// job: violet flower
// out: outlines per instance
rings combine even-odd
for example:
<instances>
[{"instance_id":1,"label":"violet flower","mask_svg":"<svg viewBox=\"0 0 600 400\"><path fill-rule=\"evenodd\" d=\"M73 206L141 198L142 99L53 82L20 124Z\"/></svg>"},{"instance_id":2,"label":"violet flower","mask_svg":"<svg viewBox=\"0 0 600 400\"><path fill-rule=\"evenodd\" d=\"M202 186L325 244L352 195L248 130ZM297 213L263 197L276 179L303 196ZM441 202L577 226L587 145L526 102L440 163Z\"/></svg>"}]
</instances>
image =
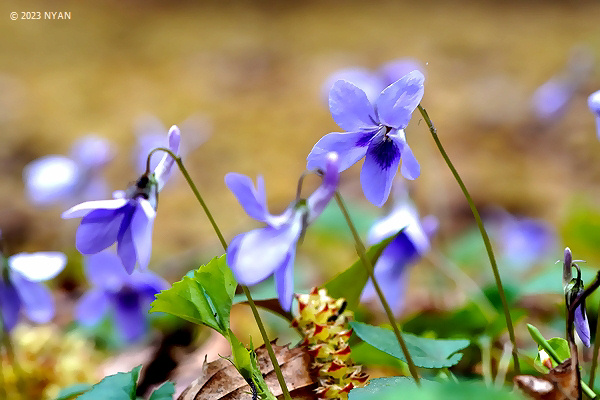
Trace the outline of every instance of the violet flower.
<instances>
[{"instance_id":1,"label":"violet flower","mask_svg":"<svg viewBox=\"0 0 600 400\"><path fill-rule=\"evenodd\" d=\"M598 139L600 139L600 90L591 94L588 98L588 105L591 111L594 113L596 122L597 134Z\"/></svg>"},{"instance_id":2,"label":"violet flower","mask_svg":"<svg viewBox=\"0 0 600 400\"><path fill-rule=\"evenodd\" d=\"M149 271L135 271L130 275L125 272L118 256L110 251L103 251L85 258L85 269L86 275L92 286L79 300L76 306L75 315L78 322L85 326L92 326L97 324L107 313L111 312L117 329L124 341L129 342L135 341L143 336L147 329L147 317L151 302L155 299L155 294L168 288L168 283L161 277Z\"/></svg>"},{"instance_id":3,"label":"violet flower","mask_svg":"<svg viewBox=\"0 0 600 400\"><path fill-rule=\"evenodd\" d=\"M374 274L386 298L394 312L398 315L403 310L406 287L408 277L407 268L419 261L430 249L430 238L437 229L438 223L436 217L430 216L420 219L418 212L404 191L396 201L394 208L389 215L381 219L374 224L368 234L368 245L374 245L404 229L397 237L393 239L383 251L374 267ZM361 295L361 300L366 301L374 298L376 293L372 282L370 278Z\"/></svg>"},{"instance_id":4,"label":"violet flower","mask_svg":"<svg viewBox=\"0 0 600 400\"><path fill-rule=\"evenodd\" d=\"M111 200L90 201L77 205L61 214L63 218L74 218L83 217L76 233L76 247L83 254L89 255L97 253L117 242L117 252L127 272L132 274L137 261L141 269L145 269L150 261L152 242L152 232L153 224L156 214L158 192L161 190L169 176L175 160L168 154L164 155L153 173L145 173L135 184L126 191L115 194L115 198ZM179 153L180 133L178 127L174 126L169 130L169 149L175 154Z\"/></svg>"},{"instance_id":5,"label":"violet flower","mask_svg":"<svg viewBox=\"0 0 600 400\"><path fill-rule=\"evenodd\" d=\"M368 70L369 69L355 67L353 68L346 68L336 71L328 77L322 87L322 97L326 103L329 101L329 95L335 83L340 80L343 80L353 84L364 92L371 103L375 102L383 89L387 86L379 75Z\"/></svg>"},{"instance_id":6,"label":"violet flower","mask_svg":"<svg viewBox=\"0 0 600 400\"><path fill-rule=\"evenodd\" d=\"M264 228L257 229L238 235L232 240L227 252L227 263L233 272L236 279L241 285L254 285L274 274L280 304L284 310L290 311L293 297L293 267L297 242L303 235L306 229L322 212L335 193L339 181L338 156L334 152L327 155L322 184L305 200L297 199L280 215L274 216L268 212L264 185L262 177L258 175L256 189L249 177L235 173L226 174L225 182L249 216L267 224Z\"/></svg>"},{"instance_id":7,"label":"violet flower","mask_svg":"<svg viewBox=\"0 0 600 400\"><path fill-rule=\"evenodd\" d=\"M584 291L584 285L581 276L581 272L579 266L573 262L571 250L567 247L564 252L563 273L563 286L565 294L566 306L568 310L577 297ZM574 320L574 326L578 336L586 347L590 347L591 343L590 340L591 338L589 324L586 311L585 301L579 305L575 311ZM577 270L577 277L573 279L571 270L575 266Z\"/></svg>"},{"instance_id":8,"label":"violet flower","mask_svg":"<svg viewBox=\"0 0 600 400\"><path fill-rule=\"evenodd\" d=\"M108 187L101 174L102 170L112 159L114 155L114 150L111 144L106 139L93 135L88 135L78 140L73 144L70 156L50 155L39 158L26 165L23 171L26 195L33 204L39 206L47 206L59 203L69 205L99 197L104 196L108 193Z\"/></svg>"},{"instance_id":9,"label":"violet flower","mask_svg":"<svg viewBox=\"0 0 600 400\"><path fill-rule=\"evenodd\" d=\"M335 83L330 93L329 105L333 118L340 127L348 132L327 134L316 143L307 158L307 169L322 168L326 155L331 151L339 153L340 172L348 168L365 156L365 160L361 172L361 182L364 194L375 205L382 206L388 198L401 158L403 159L401 170L403 176L409 179L416 179L420 173L419 165L406 141L404 129L408 124L413 112L420 102L424 92L424 75L418 71L413 71L383 90L374 105L369 101L364 91L352 84L342 80Z\"/></svg>"},{"instance_id":10,"label":"violet flower","mask_svg":"<svg viewBox=\"0 0 600 400\"><path fill-rule=\"evenodd\" d=\"M52 279L62 271L66 264L66 256L59 252L39 252L37 253L21 253L14 255L3 261L7 263L5 271L0 265L0 315L3 328L7 332L13 329L18 321L21 309L28 319L39 324L47 323L54 317L55 311L54 303L51 293L41 282Z\"/></svg>"}]
</instances>

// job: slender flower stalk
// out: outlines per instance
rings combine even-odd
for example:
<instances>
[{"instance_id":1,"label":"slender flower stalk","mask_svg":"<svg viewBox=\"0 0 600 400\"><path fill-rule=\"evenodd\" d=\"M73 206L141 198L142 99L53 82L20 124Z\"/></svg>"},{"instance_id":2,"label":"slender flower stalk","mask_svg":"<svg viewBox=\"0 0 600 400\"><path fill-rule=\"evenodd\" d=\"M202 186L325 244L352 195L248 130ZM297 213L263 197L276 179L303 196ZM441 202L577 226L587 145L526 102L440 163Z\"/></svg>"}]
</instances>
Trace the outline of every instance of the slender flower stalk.
<instances>
[{"instance_id":1,"label":"slender flower stalk","mask_svg":"<svg viewBox=\"0 0 600 400\"><path fill-rule=\"evenodd\" d=\"M411 374L417 385L420 386L420 379L416 368L405 343L400 330L395 320L392 310L386 300L373 271L373 266L372 264L366 255L366 251L361 239L352 221L341 196L337 190L335 196L336 201L345 218L354 238L358 254L369 275L375 290L383 306L394 331L396 337L405 357Z\"/></svg>"},{"instance_id":2,"label":"slender flower stalk","mask_svg":"<svg viewBox=\"0 0 600 400\"><path fill-rule=\"evenodd\" d=\"M284 399L291 400L291 396L288 389L284 378L267 334L266 330L247 286L240 285L243 291L246 296L256 322L259 329L279 383L283 393ZM227 251L227 243L224 238L209 209L203 199L197 187L191 178L180 157L175 154L167 148L156 148L148 154L148 161L155 151L163 151L171 155L198 201L202 207L212 226L224 250Z\"/></svg>"},{"instance_id":3,"label":"slender flower stalk","mask_svg":"<svg viewBox=\"0 0 600 400\"><path fill-rule=\"evenodd\" d=\"M501 299L510 340L512 344L512 352L515 371L519 375L520 369L515 335L513 325L498 268L490 240L478 211L462 179L451 161L442 145L432 121L428 115L427 111L419 104L417 107L426 122L430 132L441 154L461 189L470 207L479 229L485 246L498 290Z\"/></svg>"}]
</instances>

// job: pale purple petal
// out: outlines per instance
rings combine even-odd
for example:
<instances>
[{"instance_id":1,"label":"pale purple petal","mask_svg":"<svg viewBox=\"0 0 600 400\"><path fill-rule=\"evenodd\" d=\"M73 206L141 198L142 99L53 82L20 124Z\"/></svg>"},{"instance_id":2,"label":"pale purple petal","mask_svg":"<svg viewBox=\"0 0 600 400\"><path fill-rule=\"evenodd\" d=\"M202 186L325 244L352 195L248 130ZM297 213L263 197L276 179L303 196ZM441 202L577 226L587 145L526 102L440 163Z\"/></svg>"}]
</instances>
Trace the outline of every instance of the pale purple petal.
<instances>
[{"instance_id":1,"label":"pale purple petal","mask_svg":"<svg viewBox=\"0 0 600 400\"><path fill-rule=\"evenodd\" d=\"M103 250L110 246L117 240L117 236L122 222L125 215L125 210L116 210L98 209L89 213L82 219L81 223L76 232L76 248L83 254L93 254Z\"/></svg>"},{"instance_id":2,"label":"pale purple petal","mask_svg":"<svg viewBox=\"0 0 600 400\"><path fill-rule=\"evenodd\" d=\"M343 80L351 83L364 91L368 99L373 104L386 85L382 81L377 75L364 68L347 68L334 72L331 76L327 78L322 88L322 96L325 100L327 102L329 98L329 94L334 84L339 80Z\"/></svg>"},{"instance_id":3,"label":"pale purple petal","mask_svg":"<svg viewBox=\"0 0 600 400\"><path fill-rule=\"evenodd\" d=\"M575 318L574 323L575 329L579 337L583 343L586 347L590 347L591 343L590 342L590 337L591 339L589 324L585 311L585 307L580 305L575 311Z\"/></svg>"},{"instance_id":4,"label":"pale purple petal","mask_svg":"<svg viewBox=\"0 0 600 400\"><path fill-rule=\"evenodd\" d=\"M96 288L93 288L86 292L78 301L75 308L75 318L81 325L88 326L97 325L109 309L109 300L104 291Z\"/></svg>"},{"instance_id":5,"label":"pale purple petal","mask_svg":"<svg viewBox=\"0 0 600 400\"><path fill-rule=\"evenodd\" d=\"M115 292L121 289L125 283L129 281L129 276L123 267L121 259L112 251L104 251L88 256L84 258L85 270L86 276L89 282L95 286L102 289Z\"/></svg>"},{"instance_id":6,"label":"pale purple petal","mask_svg":"<svg viewBox=\"0 0 600 400\"><path fill-rule=\"evenodd\" d=\"M527 218L517 218L507 215L501 223L500 229L498 237L502 256L510 265L520 268L527 268L543 260L552 250L555 246L557 239L552 227L545 221Z\"/></svg>"},{"instance_id":7,"label":"pale purple petal","mask_svg":"<svg viewBox=\"0 0 600 400\"><path fill-rule=\"evenodd\" d=\"M329 133L321 138L314 146L307 158L307 169L311 170L316 169L324 169L326 163L327 155L331 152L336 152L339 157L339 169L340 173L353 165L365 156L369 143L376 133L376 131L372 132Z\"/></svg>"},{"instance_id":8,"label":"pale purple petal","mask_svg":"<svg viewBox=\"0 0 600 400\"><path fill-rule=\"evenodd\" d=\"M230 189L249 216L259 221L266 222L267 220L268 213L264 183L262 176L257 176L256 190L250 177L237 173L228 173L225 177L226 186Z\"/></svg>"},{"instance_id":9,"label":"pale purple petal","mask_svg":"<svg viewBox=\"0 0 600 400\"><path fill-rule=\"evenodd\" d=\"M150 271L141 272L136 270L131 276L130 285L140 296L140 300L142 303L143 308L154 300L156 294L163 290L169 289L169 283L160 276Z\"/></svg>"},{"instance_id":10,"label":"pale purple petal","mask_svg":"<svg viewBox=\"0 0 600 400\"><path fill-rule=\"evenodd\" d=\"M21 306L21 301L15 288L11 285L6 284L1 278L0 281L0 317L2 320L3 329L7 331L11 331L17 323L19 318L19 313Z\"/></svg>"},{"instance_id":11,"label":"pale purple petal","mask_svg":"<svg viewBox=\"0 0 600 400\"><path fill-rule=\"evenodd\" d=\"M346 81L340 80L335 83L330 91L329 100L329 105L330 111L335 122L343 129L347 131L372 130L377 129L378 124L373 107L366 95L360 88Z\"/></svg>"},{"instance_id":12,"label":"pale purple petal","mask_svg":"<svg viewBox=\"0 0 600 400\"><path fill-rule=\"evenodd\" d=\"M131 227L130 225L123 225L126 227L119 233L117 249L117 253L120 258L123 266L129 275L134 271L137 259L136 254L133 238Z\"/></svg>"},{"instance_id":13,"label":"pale purple petal","mask_svg":"<svg viewBox=\"0 0 600 400\"><path fill-rule=\"evenodd\" d=\"M8 262L11 269L18 272L28 280L37 282L51 279L58 275L65 267L67 260L65 255L60 252L39 252L35 253L20 253L9 257Z\"/></svg>"},{"instance_id":14,"label":"pale purple petal","mask_svg":"<svg viewBox=\"0 0 600 400\"><path fill-rule=\"evenodd\" d=\"M424 92L424 75L419 71L413 71L386 88L381 94L377 102L376 108L379 120L385 125L399 129L405 128L408 124L414 111L422 99Z\"/></svg>"},{"instance_id":15,"label":"pale purple petal","mask_svg":"<svg viewBox=\"0 0 600 400\"><path fill-rule=\"evenodd\" d=\"M107 164L114 158L115 150L112 144L107 139L94 135L87 135L74 142L71 151L71 157L81 166L85 168L96 169L104 167Z\"/></svg>"},{"instance_id":16,"label":"pale purple petal","mask_svg":"<svg viewBox=\"0 0 600 400\"><path fill-rule=\"evenodd\" d=\"M79 204L62 213L61 217L64 219L84 217L89 213L96 210L117 210L126 205L128 200L124 198L117 198L109 200L90 201Z\"/></svg>"},{"instance_id":17,"label":"pale purple petal","mask_svg":"<svg viewBox=\"0 0 600 400\"><path fill-rule=\"evenodd\" d=\"M595 117L596 122L597 134L599 140L600 138L600 90L591 94L588 98L588 105L591 111L595 114L596 118Z\"/></svg>"},{"instance_id":18,"label":"pale purple petal","mask_svg":"<svg viewBox=\"0 0 600 400\"><path fill-rule=\"evenodd\" d=\"M377 135L370 143L362 169L360 177L362 187L366 198L376 206L381 207L386 201L389 195L394 177L396 174L400 160L400 149L394 140L387 139L382 135Z\"/></svg>"},{"instance_id":19,"label":"pale purple petal","mask_svg":"<svg viewBox=\"0 0 600 400\"><path fill-rule=\"evenodd\" d=\"M323 211L333 196L337 188L339 181L339 158L337 154L332 152L328 154L326 165L324 172L323 180L320 186L311 194L307 200L307 205L309 210L308 221L309 224L313 222Z\"/></svg>"},{"instance_id":20,"label":"pale purple petal","mask_svg":"<svg viewBox=\"0 0 600 400\"><path fill-rule=\"evenodd\" d=\"M142 198L138 198L137 200L139 204L136 208L131 221L131 232L133 236L133 243L139 264L141 269L146 269L150 261L152 249L152 240L153 224L156 214L156 212L150 203L146 200Z\"/></svg>"},{"instance_id":21,"label":"pale purple petal","mask_svg":"<svg viewBox=\"0 0 600 400\"><path fill-rule=\"evenodd\" d=\"M268 226L264 228L255 230L236 236L232 241L227 252L227 262L234 274L238 282L244 285L253 285L265 279L283 265L287 261L287 257L292 247L295 247L302 229L302 213L296 213L293 221L279 229Z\"/></svg>"},{"instance_id":22,"label":"pale purple petal","mask_svg":"<svg viewBox=\"0 0 600 400\"><path fill-rule=\"evenodd\" d=\"M23 176L26 193L31 202L36 205L43 206L59 202L67 201L76 194L77 187L81 177L81 173L79 168L75 162L67 157L55 155L49 155L38 159L26 165L23 171Z\"/></svg>"},{"instance_id":23,"label":"pale purple petal","mask_svg":"<svg viewBox=\"0 0 600 400\"><path fill-rule=\"evenodd\" d=\"M175 162L174 158L167 153L165 153L163 157L154 171L155 176L158 183L158 190L160 191L164 186L170 176L173 165ZM170 129L168 135L169 150L171 150L175 155L179 155L179 150L181 138L181 134L179 128L174 124Z\"/></svg>"},{"instance_id":24,"label":"pale purple petal","mask_svg":"<svg viewBox=\"0 0 600 400\"><path fill-rule=\"evenodd\" d=\"M402 160L401 168L401 172L404 177L408 179L413 180L420 176L420 166L413 153L409 145L405 141L401 156Z\"/></svg>"},{"instance_id":25,"label":"pale purple petal","mask_svg":"<svg viewBox=\"0 0 600 400\"><path fill-rule=\"evenodd\" d=\"M296 247L292 246L283 264L274 272L276 288L280 304L285 311L289 311L292 305L294 290L294 264Z\"/></svg>"},{"instance_id":26,"label":"pale purple petal","mask_svg":"<svg viewBox=\"0 0 600 400\"><path fill-rule=\"evenodd\" d=\"M22 302L25 315L33 322L42 324L50 321L54 316L55 311L54 302L51 292L42 284L38 282L32 282L26 279L17 272L11 270L11 275L10 279L19 295Z\"/></svg>"},{"instance_id":27,"label":"pale purple petal","mask_svg":"<svg viewBox=\"0 0 600 400\"><path fill-rule=\"evenodd\" d=\"M127 342L133 342L142 337L146 331L146 314L141 308L138 294L131 290L123 290L116 294L114 300L114 317L116 326L123 339Z\"/></svg>"},{"instance_id":28,"label":"pale purple petal","mask_svg":"<svg viewBox=\"0 0 600 400\"><path fill-rule=\"evenodd\" d=\"M556 119L560 117L565 113L566 109L574 94L574 88L572 84L564 80L555 78L541 85L534 93L532 99L534 113L536 117L543 120L552 119Z\"/></svg>"}]
</instances>

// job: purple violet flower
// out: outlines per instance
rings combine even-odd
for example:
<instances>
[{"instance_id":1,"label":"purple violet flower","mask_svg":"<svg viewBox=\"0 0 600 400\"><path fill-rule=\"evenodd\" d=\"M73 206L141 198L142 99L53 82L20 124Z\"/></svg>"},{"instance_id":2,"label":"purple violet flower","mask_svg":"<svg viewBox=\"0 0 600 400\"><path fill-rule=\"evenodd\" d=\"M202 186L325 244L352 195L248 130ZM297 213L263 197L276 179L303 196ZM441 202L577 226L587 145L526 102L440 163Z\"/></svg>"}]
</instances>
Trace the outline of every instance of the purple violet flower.
<instances>
[{"instance_id":1,"label":"purple violet flower","mask_svg":"<svg viewBox=\"0 0 600 400\"><path fill-rule=\"evenodd\" d=\"M600 139L600 90L591 94L588 98L588 105L591 111L594 113L596 122L597 134L598 139Z\"/></svg>"},{"instance_id":2,"label":"purple violet flower","mask_svg":"<svg viewBox=\"0 0 600 400\"><path fill-rule=\"evenodd\" d=\"M89 255L97 253L117 242L117 252L127 272L132 274L137 261L141 269L146 269L150 260L152 244L152 232L153 224L156 214L158 192L162 189L168 178L175 160L170 155L165 154L152 174L145 173L128 191L116 193L113 200L88 201L73 207L62 214L62 218L74 218L83 217L76 233L76 247L83 254ZM180 133L178 127L174 126L169 130L169 148L174 154L178 154L180 141Z\"/></svg>"},{"instance_id":3,"label":"purple violet flower","mask_svg":"<svg viewBox=\"0 0 600 400\"><path fill-rule=\"evenodd\" d=\"M566 306L568 310L577 297L584 291L584 284L581 278L581 272L578 265L573 262L571 250L567 247L564 252L563 273L563 286L565 294ZM575 311L574 320L574 328L582 342L587 347L591 346L591 338L589 324L586 311L585 301L580 304ZM577 271L577 278L572 278L572 267L576 267Z\"/></svg>"},{"instance_id":4,"label":"purple violet flower","mask_svg":"<svg viewBox=\"0 0 600 400\"><path fill-rule=\"evenodd\" d=\"M374 267L374 272L378 282L386 298L394 312L398 315L403 310L406 287L408 277L407 268L419 261L430 249L430 238L437 229L438 223L436 217L430 216L420 219L418 212L404 191L396 200L396 203L391 213L374 224L368 234L368 244L374 245L404 229L384 250ZM373 298L377 295L370 279L362 293L361 300L366 301Z\"/></svg>"},{"instance_id":5,"label":"purple violet flower","mask_svg":"<svg viewBox=\"0 0 600 400\"><path fill-rule=\"evenodd\" d=\"M371 104L375 102L383 89L387 86L381 78L381 77L365 68L345 68L335 72L328 77L322 87L322 97L326 103L329 101L329 95L335 83L340 80L343 80L351 83L362 90L366 95Z\"/></svg>"},{"instance_id":6,"label":"purple violet flower","mask_svg":"<svg viewBox=\"0 0 600 400\"><path fill-rule=\"evenodd\" d=\"M245 285L255 285L274 273L279 300L283 309L287 311L291 309L293 294L293 267L297 243L307 228L322 212L334 194L339 181L338 158L337 154L331 153L327 155L322 184L305 200L300 199L293 202L281 215L275 216L268 212L263 178L258 175L256 189L249 177L235 173L226 174L225 182L249 216L267 224L264 228L257 229L238 235L232 240L227 252L227 262L239 283Z\"/></svg>"},{"instance_id":7,"label":"purple violet flower","mask_svg":"<svg viewBox=\"0 0 600 400\"><path fill-rule=\"evenodd\" d=\"M408 124L413 112L420 102L424 92L424 75L418 71L413 71L383 90L374 104L369 101L364 91L352 84L342 80L335 83L330 92L329 105L333 118L340 127L348 132L327 134L316 143L307 158L307 169L322 168L325 158L330 151L339 153L340 172L348 168L365 156L365 160L361 172L361 184L366 198L377 206L382 206L388 198L401 158L403 159L401 170L403 176L409 179L416 179L420 173L419 165L406 141L404 129Z\"/></svg>"},{"instance_id":8,"label":"purple violet flower","mask_svg":"<svg viewBox=\"0 0 600 400\"><path fill-rule=\"evenodd\" d=\"M106 139L93 135L88 135L78 140L73 144L70 156L52 155L41 157L27 164L23 171L23 177L27 196L34 205L41 206L47 206L59 203L70 205L107 195L108 191L107 185L101 174L102 170L112 159L114 155L114 150L111 144Z\"/></svg>"},{"instance_id":9,"label":"purple violet flower","mask_svg":"<svg viewBox=\"0 0 600 400\"><path fill-rule=\"evenodd\" d=\"M40 282L52 279L62 271L66 264L66 256L59 252L40 252L36 253L19 253L6 259L7 267L2 274L3 267L0 265L0 315L3 329L8 332L17 324L21 308L29 320L39 324L47 323L53 318L55 313L54 302L50 291Z\"/></svg>"},{"instance_id":10,"label":"purple violet flower","mask_svg":"<svg viewBox=\"0 0 600 400\"><path fill-rule=\"evenodd\" d=\"M111 312L117 329L124 341L133 342L142 337L147 329L147 317L151 302L155 299L155 294L168 288L169 284L161 277L150 271L135 271L130 275L126 273L118 256L110 251L103 251L85 258L85 268L86 275L92 286L79 300L76 306L75 315L78 322L85 326L92 326L98 323L106 313Z\"/></svg>"}]
</instances>

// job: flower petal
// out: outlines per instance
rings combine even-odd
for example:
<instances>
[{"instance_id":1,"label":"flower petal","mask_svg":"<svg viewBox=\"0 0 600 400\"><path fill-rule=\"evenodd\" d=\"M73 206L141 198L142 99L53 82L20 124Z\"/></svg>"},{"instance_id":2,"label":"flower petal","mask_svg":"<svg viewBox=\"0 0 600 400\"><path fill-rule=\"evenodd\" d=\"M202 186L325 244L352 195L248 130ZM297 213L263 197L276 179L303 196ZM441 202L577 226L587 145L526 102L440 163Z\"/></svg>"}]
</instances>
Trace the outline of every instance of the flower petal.
<instances>
[{"instance_id":1,"label":"flower petal","mask_svg":"<svg viewBox=\"0 0 600 400\"><path fill-rule=\"evenodd\" d=\"M279 229L268 226L264 228L255 230L236 236L231 243L227 252L227 262L234 274L238 282L244 285L253 285L265 279L283 265L286 261L291 248L295 246L302 229L302 213L295 213L293 221Z\"/></svg>"},{"instance_id":2,"label":"flower petal","mask_svg":"<svg viewBox=\"0 0 600 400\"><path fill-rule=\"evenodd\" d=\"M21 306L21 301L17 292L13 285L7 284L0 278L0 317L2 320L2 326L5 331L11 331L17 323L19 318L19 313Z\"/></svg>"},{"instance_id":3,"label":"flower petal","mask_svg":"<svg viewBox=\"0 0 600 400\"><path fill-rule=\"evenodd\" d=\"M133 243L139 264L141 269L146 269L150 261L152 250L152 242L153 224L156 214L156 212L150 203L150 202L142 198L137 198L138 204L133 215L130 228L133 236Z\"/></svg>"},{"instance_id":4,"label":"flower petal","mask_svg":"<svg viewBox=\"0 0 600 400\"><path fill-rule=\"evenodd\" d=\"M322 184L307 198L307 203L309 211L308 218L308 224L312 223L323 211L333 196L337 188L339 181L339 158L337 154L333 152L328 154Z\"/></svg>"},{"instance_id":5,"label":"flower petal","mask_svg":"<svg viewBox=\"0 0 600 400\"><path fill-rule=\"evenodd\" d=\"M329 95L329 105L330 111L335 122L343 129L347 131L370 130L376 129L378 125L372 104L369 101L364 91L351 83L343 80L338 80L333 86Z\"/></svg>"},{"instance_id":6,"label":"flower petal","mask_svg":"<svg viewBox=\"0 0 600 400\"><path fill-rule=\"evenodd\" d=\"M26 193L33 204L41 206L63 201L67 201L76 194L77 186L81 178L81 173L79 168L75 162L67 157L55 155L51 155L42 157L27 164L23 171L23 177L25 185Z\"/></svg>"},{"instance_id":7,"label":"flower petal","mask_svg":"<svg viewBox=\"0 0 600 400\"><path fill-rule=\"evenodd\" d=\"M591 343L590 342L590 331L589 324L585 310L585 306L579 305L575 311L575 319L574 323L575 329L579 337L583 343L586 347L590 347Z\"/></svg>"},{"instance_id":8,"label":"flower petal","mask_svg":"<svg viewBox=\"0 0 600 400\"><path fill-rule=\"evenodd\" d=\"M50 321L54 316L55 311L54 302L51 292L42 284L38 282L33 282L26 279L19 272L11 271L11 280L22 302L24 311L27 317L33 322L42 324Z\"/></svg>"},{"instance_id":9,"label":"flower petal","mask_svg":"<svg viewBox=\"0 0 600 400\"><path fill-rule=\"evenodd\" d=\"M119 233L117 249L117 253L120 258L124 268L127 273L130 274L134 271L137 259L136 254L131 227L127 226L123 231Z\"/></svg>"},{"instance_id":10,"label":"flower petal","mask_svg":"<svg viewBox=\"0 0 600 400\"><path fill-rule=\"evenodd\" d=\"M416 60L408 58L404 58L391 61L381 66L378 71L383 78L384 82L389 85L395 82L414 70L420 70L423 74L425 70L421 64L421 63Z\"/></svg>"},{"instance_id":11,"label":"flower petal","mask_svg":"<svg viewBox=\"0 0 600 400\"><path fill-rule=\"evenodd\" d=\"M84 217L87 214L93 211L101 209L104 210L115 210L119 209L127 204L127 199L123 198L117 198L115 199L107 200L91 201L85 202L72 207L68 210L62 213L61 217L64 219Z\"/></svg>"},{"instance_id":12,"label":"flower petal","mask_svg":"<svg viewBox=\"0 0 600 400\"><path fill-rule=\"evenodd\" d=\"M381 94L377 102L376 106L378 117L382 124L399 129L405 128L408 124L414 111L422 99L424 92L424 76L419 70L414 70L386 88Z\"/></svg>"},{"instance_id":13,"label":"flower petal","mask_svg":"<svg viewBox=\"0 0 600 400\"><path fill-rule=\"evenodd\" d=\"M351 83L364 91L370 103L374 103L386 85L383 82L379 76L364 68L346 68L335 72L327 78L322 88L322 96L325 100L327 102L329 98L329 94L336 81L343 80Z\"/></svg>"},{"instance_id":14,"label":"flower petal","mask_svg":"<svg viewBox=\"0 0 600 400\"><path fill-rule=\"evenodd\" d=\"M353 165L365 156L369 144L376 132L371 132L330 133L322 137L314 146L307 158L307 169L311 170L316 169L325 169L327 155L331 152L336 152L339 157L339 172L344 171Z\"/></svg>"},{"instance_id":15,"label":"flower petal","mask_svg":"<svg viewBox=\"0 0 600 400\"><path fill-rule=\"evenodd\" d=\"M158 183L158 191L162 190L170 175L175 160L167 152L163 157L154 171L155 176ZM179 150L181 138L181 134L179 128L174 124L170 129L168 134L169 148L175 155L179 155Z\"/></svg>"},{"instance_id":16,"label":"flower petal","mask_svg":"<svg viewBox=\"0 0 600 400\"><path fill-rule=\"evenodd\" d=\"M131 275L131 280L130 284L133 289L137 291L140 296L140 300L142 303L143 309L147 302L147 306L154 300L156 294L163 290L169 289L169 283L162 277L150 271L146 271L142 272L137 270Z\"/></svg>"},{"instance_id":17,"label":"flower petal","mask_svg":"<svg viewBox=\"0 0 600 400\"><path fill-rule=\"evenodd\" d=\"M71 149L71 157L85 168L94 169L98 169L103 167L109 163L114 158L115 152L114 146L107 139L94 135L87 135L75 141Z\"/></svg>"},{"instance_id":18,"label":"flower petal","mask_svg":"<svg viewBox=\"0 0 600 400\"><path fill-rule=\"evenodd\" d=\"M75 318L82 326L92 326L97 324L108 311L109 303L108 298L103 290L94 288L86 292L78 301L75 308Z\"/></svg>"},{"instance_id":19,"label":"flower petal","mask_svg":"<svg viewBox=\"0 0 600 400\"><path fill-rule=\"evenodd\" d=\"M387 201L391 188L393 179L396 174L400 160L401 152L396 141L385 138L383 135L377 135L370 143L362 169L360 177L362 187L366 198L376 206L380 207Z\"/></svg>"},{"instance_id":20,"label":"flower petal","mask_svg":"<svg viewBox=\"0 0 600 400\"><path fill-rule=\"evenodd\" d=\"M114 316L116 325L123 339L128 343L136 341L143 336L146 331L146 313L143 312L140 305L138 294L130 290L124 290L115 295L114 310Z\"/></svg>"},{"instance_id":21,"label":"flower petal","mask_svg":"<svg viewBox=\"0 0 600 400\"><path fill-rule=\"evenodd\" d=\"M292 305L294 290L294 264L296 248L292 246L282 266L277 269L274 274L275 276L275 282L280 304L285 311L290 311Z\"/></svg>"},{"instance_id":22,"label":"flower petal","mask_svg":"<svg viewBox=\"0 0 600 400\"><path fill-rule=\"evenodd\" d=\"M104 251L85 257L84 261L86 277L95 286L104 290L115 292L121 289L124 284L129 281L129 276L123 267L121 259L113 251Z\"/></svg>"},{"instance_id":23,"label":"flower petal","mask_svg":"<svg viewBox=\"0 0 600 400\"><path fill-rule=\"evenodd\" d=\"M98 209L92 211L82 218L81 223L76 232L76 248L83 254L93 254L103 250L112 245L116 241L124 217L127 211L122 210Z\"/></svg>"},{"instance_id":24,"label":"flower petal","mask_svg":"<svg viewBox=\"0 0 600 400\"><path fill-rule=\"evenodd\" d=\"M58 275L65 267L67 260L65 255L60 252L39 252L35 253L20 253L9 257L8 262L11 269L18 272L29 280L37 282L51 279Z\"/></svg>"},{"instance_id":25,"label":"flower petal","mask_svg":"<svg viewBox=\"0 0 600 400\"><path fill-rule=\"evenodd\" d=\"M262 176L258 175L257 179L256 190L250 177L237 173L228 173L225 177L226 186L231 190L241 205L249 216L259 221L266 222L268 213L264 183Z\"/></svg>"},{"instance_id":26,"label":"flower petal","mask_svg":"<svg viewBox=\"0 0 600 400\"><path fill-rule=\"evenodd\" d=\"M411 149L405 141L402 151L402 159L401 172L404 177L408 179L413 180L420 176L420 166L413 153Z\"/></svg>"}]
</instances>

